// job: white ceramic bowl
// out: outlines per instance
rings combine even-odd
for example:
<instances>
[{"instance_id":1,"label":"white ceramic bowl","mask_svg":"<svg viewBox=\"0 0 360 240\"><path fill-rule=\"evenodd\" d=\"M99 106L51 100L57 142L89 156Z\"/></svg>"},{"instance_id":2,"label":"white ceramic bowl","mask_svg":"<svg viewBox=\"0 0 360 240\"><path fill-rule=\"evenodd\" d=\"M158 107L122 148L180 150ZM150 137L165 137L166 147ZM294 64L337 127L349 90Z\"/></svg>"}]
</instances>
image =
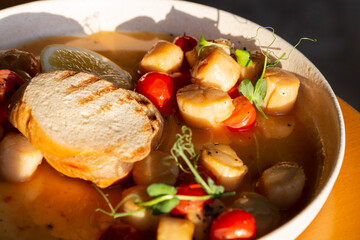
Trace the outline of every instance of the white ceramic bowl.
<instances>
[{"instance_id":1,"label":"white ceramic bowl","mask_svg":"<svg viewBox=\"0 0 360 240\"><path fill-rule=\"evenodd\" d=\"M180 35L184 33L197 36L201 33L210 39L221 37L229 38L235 42L239 42L250 48L254 48L254 42L245 41L246 37L254 36L259 26L256 24L238 16L206 6L180 1L138 0L137 1L117 0L81 1L77 0L65 1L39 1L0 11L0 50L16 46L24 42L46 36L57 35L85 35L101 31L135 31L168 32ZM335 95L325 78L311 62L298 51L294 50L290 59L282 62L282 67L297 74L301 80L300 102L306 105L315 122L323 142L325 157L325 168L313 198L307 206L295 217L274 231L263 237L265 239L294 239L308 226L320 210L327 198L339 173L343 159L345 144L345 133L344 124L340 108ZM277 53L290 52L292 46L278 37L274 47ZM271 32L262 32L261 37L263 46L272 39Z\"/></svg>"}]
</instances>

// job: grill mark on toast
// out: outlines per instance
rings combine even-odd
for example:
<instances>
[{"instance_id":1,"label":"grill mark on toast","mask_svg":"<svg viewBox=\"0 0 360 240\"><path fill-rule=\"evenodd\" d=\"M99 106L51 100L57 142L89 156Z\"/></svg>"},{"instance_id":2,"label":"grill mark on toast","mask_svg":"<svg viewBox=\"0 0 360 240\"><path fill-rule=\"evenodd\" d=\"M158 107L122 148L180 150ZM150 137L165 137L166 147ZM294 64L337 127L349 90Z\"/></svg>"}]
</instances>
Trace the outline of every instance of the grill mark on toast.
<instances>
[{"instance_id":1,"label":"grill mark on toast","mask_svg":"<svg viewBox=\"0 0 360 240\"><path fill-rule=\"evenodd\" d=\"M59 82L64 80L75 75L79 74L78 72L70 71L63 71L60 76L58 75L57 77L53 78L54 81L58 81Z\"/></svg>"},{"instance_id":2,"label":"grill mark on toast","mask_svg":"<svg viewBox=\"0 0 360 240\"><path fill-rule=\"evenodd\" d=\"M139 104L145 107L147 107L150 103L151 102L145 99L136 99Z\"/></svg>"},{"instance_id":3,"label":"grill mark on toast","mask_svg":"<svg viewBox=\"0 0 360 240\"><path fill-rule=\"evenodd\" d=\"M109 85L97 91L92 93L88 96L84 98L78 100L78 103L82 105L84 105L93 101L101 97L118 89L117 87L113 85Z\"/></svg>"},{"instance_id":4,"label":"grill mark on toast","mask_svg":"<svg viewBox=\"0 0 360 240\"><path fill-rule=\"evenodd\" d=\"M127 94L124 96L124 98L125 100L129 101L129 102L134 100L134 99L131 95Z\"/></svg>"},{"instance_id":5,"label":"grill mark on toast","mask_svg":"<svg viewBox=\"0 0 360 240\"><path fill-rule=\"evenodd\" d=\"M100 112L110 111L112 106L112 104L108 104L103 106L102 106L100 110Z\"/></svg>"},{"instance_id":6,"label":"grill mark on toast","mask_svg":"<svg viewBox=\"0 0 360 240\"><path fill-rule=\"evenodd\" d=\"M135 112L140 115L145 114L145 111L140 107L138 107L134 109Z\"/></svg>"},{"instance_id":7,"label":"grill mark on toast","mask_svg":"<svg viewBox=\"0 0 360 240\"><path fill-rule=\"evenodd\" d=\"M79 84L75 86L76 85L72 85L68 88L67 88L65 92L68 93L68 94L86 87L100 80L101 78L94 76L90 76L88 79L82 80Z\"/></svg>"}]
</instances>

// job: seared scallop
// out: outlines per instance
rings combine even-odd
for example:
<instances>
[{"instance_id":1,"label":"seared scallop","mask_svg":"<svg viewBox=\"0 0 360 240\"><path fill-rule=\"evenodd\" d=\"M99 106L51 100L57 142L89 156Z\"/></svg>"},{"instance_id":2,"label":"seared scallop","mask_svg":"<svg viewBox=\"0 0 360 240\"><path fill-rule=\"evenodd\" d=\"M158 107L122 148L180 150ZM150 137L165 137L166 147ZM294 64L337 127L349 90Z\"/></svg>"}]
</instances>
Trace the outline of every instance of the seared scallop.
<instances>
[{"instance_id":1,"label":"seared scallop","mask_svg":"<svg viewBox=\"0 0 360 240\"><path fill-rule=\"evenodd\" d=\"M280 162L265 170L257 183L257 186L261 194L268 198L270 202L280 208L286 209L294 206L301 196L305 183L306 177L304 171L297 163L291 162Z\"/></svg>"},{"instance_id":2,"label":"seared scallop","mask_svg":"<svg viewBox=\"0 0 360 240\"><path fill-rule=\"evenodd\" d=\"M178 91L176 96L179 107L180 112L185 121L188 125L200 128L209 128L215 126L229 117L234 109L234 106L230 97L227 93L215 88L197 84L192 84L182 88Z\"/></svg>"}]
</instances>

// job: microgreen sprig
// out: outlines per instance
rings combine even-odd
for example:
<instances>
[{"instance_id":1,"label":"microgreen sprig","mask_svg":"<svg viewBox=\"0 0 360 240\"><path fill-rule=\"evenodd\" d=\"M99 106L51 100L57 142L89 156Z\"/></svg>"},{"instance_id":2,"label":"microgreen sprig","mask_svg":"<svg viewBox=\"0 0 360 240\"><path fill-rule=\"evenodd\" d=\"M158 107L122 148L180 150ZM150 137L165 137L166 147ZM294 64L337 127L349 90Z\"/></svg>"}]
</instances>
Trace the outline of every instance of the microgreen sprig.
<instances>
[{"instance_id":1,"label":"microgreen sprig","mask_svg":"<svg viewBox=\"0 0 360 240\"><path fill-rule=\"evenodd\" d=\"M118 218L124 217L149 210L151 210L151 215L158 215L170 212L179 202L181 200L191 200L195 201L202 200L208 200L214 197L211 195L197 196L181 195L177 195L176 187L161 183L155 183L148 186L146 190L148 194L152 199L145 202L141 202L138 195L134 194L130 194L124 198L114 207L112 205L106 194L100 189L95 185L94 186L98 192L104 199L110 210L108 211L101 208L95 209L95 212L100 212L109 216L113 218L110 223L110 226L114 220ZM127 212L118 212L119 208L127 201L133 198L136 205L144 207L138 210Z\"/></svg>"},{"instance_id":2,"label":"microgreen sprig","mask_svg":"<svg viewBox=\"0 0 360 240\"><path fill-rule=\"evenodd\" d=\"M97 191L104 199L110 210L111 211L105 211L104 209L100 208L99 207L95 209L95 212L100 212L112 217L112 221L116 219L117 218L123 217L135 214L136 213L145 211L148 209L141 209L136 211L130 212L121 212L119 213L117 212L118 210L127 200L132 198L139 199L138 195L134 194L131 194L122 199L116 206L117 207L113 207L110 201L105 193L99 188L94 184L93 185L94 187Z\"/></svg>"},{"instance_id":3,"label":"microgreen sprig","mask_svg":"<svg viewBox=\"0 0 360 240\"><path fill-rule=\"evenodd\" d=\"M282 53L279 57L274 51L270 50L276 40L275 31L273 27L259 27L256 32L256 36L246 39L249 41L257 41L260 48L260 50L265 57L267 57L266 62L265 60L266 67L272 67L279 63L281 60L285 60L289 59L290 56L294 49L304 40L308 40L314 42L318 42L316 41L318 40L305 37L300 38L297 43L293 46L289 53ZM273 38L269 45L265 46L266 51L263 50L263 46L261 46L261 42L259 38L258 39L259 32L261 29L265 29L270 30ZM267 62L269 61L267 60L271 58L271 55L275 57L275 60L272 62Z\"/></svg>"},{"instance_id":4,"label":"microgreen sprig","mask_svg":"<svg viewBox=\"0 0 360 240\"><path fill-rule=\"evenodd\" d=\"M176 134L177 139L170 151L171 155L181 167L181 168L185 170L184 166L179 162L180 158L184 160L190 171L186 171L193 174L196 180L202 187L207 194L203 196L177 195L177 189L173 186L161 183L155 183L148 186L146 190L148 194L152 199L145 202L141 202L139 196L134 194L129 195L123 199L114 208L105 193L95 185L93 185L98 192L104 199L111 211L107 211L101 208L95 209L95 212L101 212L113 218L110 224L117 218L123 217L150 210L153 215L157 215L170 212L179 202L181 200L191 200L196 201L231 196L235 195L235 192L229 192L225 193L224 187L220 185L216 185L212 179L208 178L206 183L197 170L196 163L199 156L195 151L192 142L192 130L184 125L182 128L182 134ZM139 206L144 207L138 210L129 212L117 212L123 203L132 198L134 198L134 202Z\"/></svg>"},{"instance_id":5,"label":"microgreen sprig","mask_svg":"<svg viewBox=\"0 0 360 240\"><path fill-rule=\"evenodd\" d=\"M205 40L205 39L201 33L199 40L198 45L197 49L198 47L198 56L199 56L201 51L204 47L211 46L216 46L220 48L223 48L225 50L230 50L231 48L230 46L223 44L212 42Z\"/></svg>"},{"instance_id":6,"label":"microgreen sprig","mask_svg":"<svg viewBox=\"0 0 360 240\"><path fill-rule=\"evenodd\" d=\"M300 44L302 40L309 40L314 42L318 41L316 39L312 39L304 37L299 39L299 40L293 47L287 55L287 57L285 52L280 55L282 56L277 56L274 51L269 50L275 42L276 38L274 28L270 27L259 27L254 37L248 39L249 41L254 40L258 41L259 47L260 45L260 50L264 56L264 65L260 77L258 78L254 87L250 80L246 79L241 82L238 89L240 94L245 95L251 103L255 105L255 106L265 119L268 119L261 107L264 101L266 95L267 89L267 83L264 78L265 74L267 68L272 67L278 64L282 60L287 60L291 54L294 49ZM260 39L258 38L259 30L261 29L268 29L272 31L273 38L269 45L266 47L266 51L264 51L261 45ZM271 59L272 54L276 59L272 62L268 61Z\"/></svg>"},{"instance_id":7,"label":"microgreen sprig","mask_svg":"<svg viewBox=\"0 0 360 240\"><path fill-rule=\"evenodd\" d=\"M192 133L191 129L186 126L182 126L181 130L183 134L177 134L176 137L177 139L174 144L170 152L172 156L176 161L176 162L180 164L180 157L184 161L191 172L194 176L196 182L200 184L206 193L212 197L210 198L219 198L234 195L235 192L224 193L224 187L220 185L216 185L212 179L209 176L206 181L203 179L191 161L191 159L197 159L197 155L195 151L191 142L192 138ZM190 158L187 156L190 155Z\"/></svg>"}]
</instances>

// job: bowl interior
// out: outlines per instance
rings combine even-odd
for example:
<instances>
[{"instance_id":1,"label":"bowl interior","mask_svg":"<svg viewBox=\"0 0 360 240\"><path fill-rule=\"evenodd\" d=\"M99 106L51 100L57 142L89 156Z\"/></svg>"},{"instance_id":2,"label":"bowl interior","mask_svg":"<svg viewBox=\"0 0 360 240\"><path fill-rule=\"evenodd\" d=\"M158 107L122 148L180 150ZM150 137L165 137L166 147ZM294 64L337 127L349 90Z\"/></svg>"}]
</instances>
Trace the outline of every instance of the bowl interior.
<instances>
[{"instance_id":1,"label":"bowl interior","mask_svg":"<svg viewBox=\"0 0 360 240\"><path fill-rule=\"evenodd\" d=\"M46 36L69 35L87 35L101 31L130 31L167 32L179 35L185 33L197 36L201 33L209 38L227 38L240 45L251 49L258 48L258 42L245 40L255 35L259 25L238 16L212 8L187 2L175 1L115 1L108 1L78 1L40 1L0 11L0 32L3 33L0 38L0 50L16 46L27 41ZM294 218L276 230L263 237L274 239L295 238L306 228L319 211L329 194L339 172L343 158L345 141L344 132L344 125L340 108L335 95L326 80L318 70L308 59L295 49L290 59L281 63L283 68L296 73L301 80L300 105L306 108L305 112L311 116L321 137L325 159L325 167L313 198L306 208ZM273 46L274 53L280 55L284 52L291 52L292 46L277 36L277 40ZM263 30L261 34L261 45L267 45L273 38L271 32Z\"/></svg>"}]
</instances>

